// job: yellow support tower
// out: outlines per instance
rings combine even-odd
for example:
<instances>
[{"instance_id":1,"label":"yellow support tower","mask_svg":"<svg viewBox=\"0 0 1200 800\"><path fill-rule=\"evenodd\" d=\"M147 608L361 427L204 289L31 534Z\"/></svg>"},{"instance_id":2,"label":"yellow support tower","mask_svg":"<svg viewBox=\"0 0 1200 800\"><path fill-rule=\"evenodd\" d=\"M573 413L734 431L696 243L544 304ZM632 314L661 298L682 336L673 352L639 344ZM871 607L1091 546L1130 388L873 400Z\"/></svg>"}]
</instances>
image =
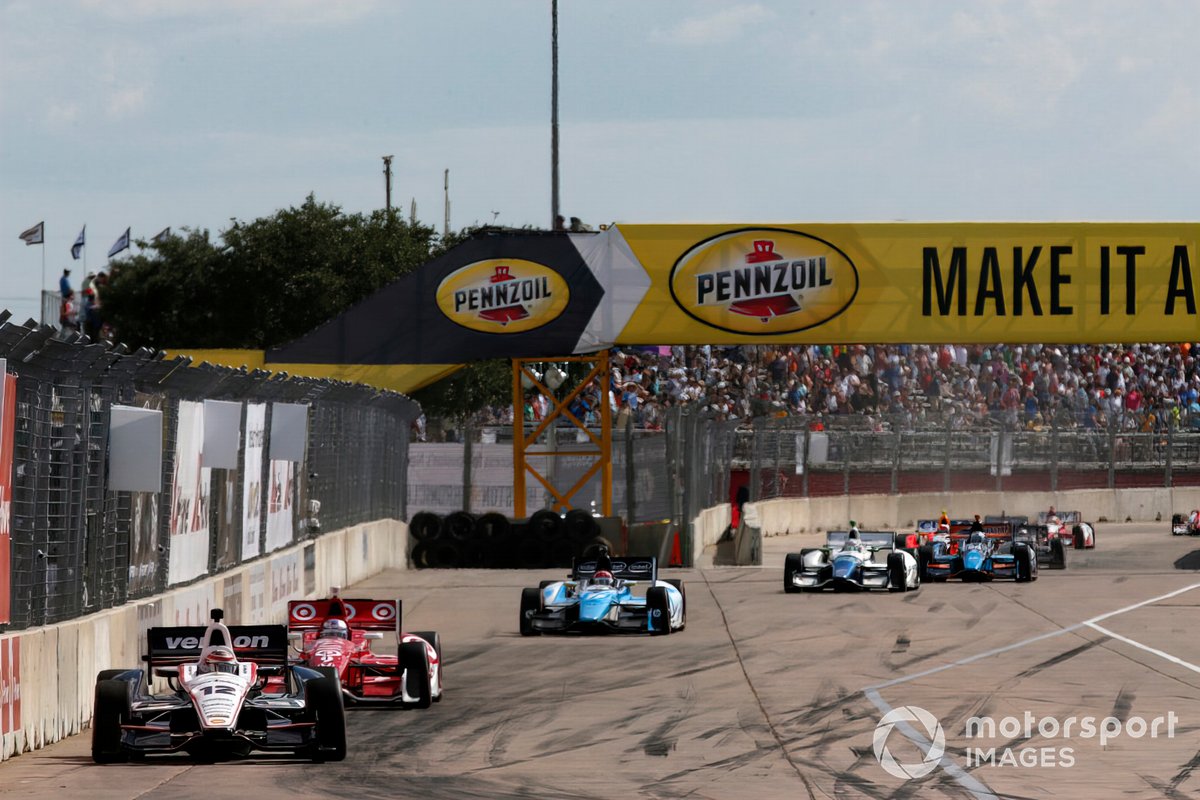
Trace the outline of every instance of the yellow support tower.
<instances>
[{"instance_id":1,"label":"yellow support tower","mask_svg":"<svg viewBox=\"0 0 1200 800\"><path fill-rule=\"evenodd\" d=\"M591 355L528 359L513 359L513 382L514 514L517 519L526 518L526 475L531 474L549 491L554 500L553 508L561 513L571 508L571 499L598 471L601 476L602 495L601 512L604 516L612 516L611 410L608 398L609 388L609 350L604 350ZM563 491L556 487L533 465L528 462L529 457L555 457L562 455L573 457L594 456L597 460L570 488ZM561 399L530 369L529 365L568 362L592 364L591 370L574 388ZM566 417L578 429L584 432L595 448L582 450L530 449L548 428L554 436L551 425L561 417ZM569 406L593 380L600 385L600 433L599 437L571 412ZM552 408L527 436L525 429L523 378L551 402Z\"/></svg>"}]
</instances>

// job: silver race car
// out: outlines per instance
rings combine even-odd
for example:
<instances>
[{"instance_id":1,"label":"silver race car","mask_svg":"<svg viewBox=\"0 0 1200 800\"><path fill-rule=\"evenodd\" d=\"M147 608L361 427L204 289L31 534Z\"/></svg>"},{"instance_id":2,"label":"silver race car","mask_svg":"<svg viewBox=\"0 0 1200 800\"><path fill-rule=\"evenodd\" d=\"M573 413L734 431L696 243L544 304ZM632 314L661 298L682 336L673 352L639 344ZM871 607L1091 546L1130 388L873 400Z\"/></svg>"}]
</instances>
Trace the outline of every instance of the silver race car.
<instances>
[{"instance_id":1,"label":"silver race car","mask_svg":"<svg viewBox=\"0 0 1200 800\"><path fill-rule=\"evenodd\" d=\"M784 591L789 593L827 589L840 590L858 590L881 589L899 592L920 588L920 577L917 560L908 549L897 548L897 535L891 531L829 531L825 547L804 549L799 553L786 554L783 581Z\"/></svg>"}]
</instances>

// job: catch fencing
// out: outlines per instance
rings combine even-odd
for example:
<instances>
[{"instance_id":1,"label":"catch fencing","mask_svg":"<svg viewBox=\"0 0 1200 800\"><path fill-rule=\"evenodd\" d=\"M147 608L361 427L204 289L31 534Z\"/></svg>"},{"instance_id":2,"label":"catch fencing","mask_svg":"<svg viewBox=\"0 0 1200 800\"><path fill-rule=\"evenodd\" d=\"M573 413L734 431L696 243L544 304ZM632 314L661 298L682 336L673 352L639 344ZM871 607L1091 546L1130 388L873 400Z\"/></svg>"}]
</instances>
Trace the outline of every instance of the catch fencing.
<instances>
[{"instance_id":1,"label":"catch fencing","mask_svg":"<svg viewBox=\"0 0 1200 800\"><path fill-rule=\"evenodd\" d=\"M190 360L142 350L132 353L52 328L8 323L0 314L0 357L16 377L11 450L12 476L0 474L0 490L11 479L11 508L0 508L0 540L10 534L11 559L8 574L0 574L0 591L11 598L10 619L0 618L0 631L51 624L154 594L230 568L319 533L381 518L405 519L408 432L420 408L408 397L363 386L207 365L190 366ZM116 404L162 411L162 491L118 491L109 487L110 410ZM203 402L207 400L233 401L242 407L237 468L211 468L201 465ZM307 439L303 461L271 459L270 433L275 404L307 405ZM195 558L180 560L184 543L198 549Z\"/></svg>"}]
</instances>

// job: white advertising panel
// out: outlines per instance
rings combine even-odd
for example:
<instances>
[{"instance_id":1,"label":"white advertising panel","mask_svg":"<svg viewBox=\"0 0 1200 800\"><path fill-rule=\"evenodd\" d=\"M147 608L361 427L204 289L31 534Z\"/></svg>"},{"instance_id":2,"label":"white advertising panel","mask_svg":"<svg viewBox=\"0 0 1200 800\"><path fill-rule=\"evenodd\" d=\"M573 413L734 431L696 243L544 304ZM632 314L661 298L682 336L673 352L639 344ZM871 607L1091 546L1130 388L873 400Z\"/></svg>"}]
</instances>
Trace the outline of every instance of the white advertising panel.
<instances>
[{"instance_id":1,"label":"white advertising panel","mask_svg":"<svg viewBox=\"0 0 1200 800\"><path fill-rule=\"evenodd\" d=\"M296 464L290 461L280 461L271 459L269 473L266 543L266 551L271 552L292 543L294 528L295 506L294 501Z\"/></svg>"},{"instance_id":2,"label":"white advertising panel","mask_svg":"<svg viewBox=\"0 0 1200 800\"><path fill-rule=\"evenodd\" d=\"M238 402L204 400L204 429L203 466L210 468L236 469L238 465L242 404Z\"/></svg>"},{"instance_id":3,"label":"white advertising panel","mask_svg":"<svg viewBox=\"0 0 1200 800\"><path fill-rule=\"evenodd\" d=\"M162 414L160 410L112 404L110 413L108 484L113 491L158 492L162 491Z\"/></svg>"},{"instance_id":4,"label":"white advertising panel","mask_svg":"<svg viewBox=\"0 0 1200 800\"><path fill-rule=\"evenodd\" d=\"M180 400L170 507L169 534L168 585L174 585L207 574L210 547L209 510L211 470L201 465L204 436L204 416L202 403Z\"/></svg>"},{"instance_id":5,"label":"white advertising panel","mask_svg":"<svg viewBox=\"0 0 1200 800\"><path fill-rule=\"evenodd\" d=\"M246 405L246 419L244 433L244 442L242 524L242 561L254 558L260 554L260 536L262 528L262 509L263 459L265 432L266 405L251 403Z\"/></svg>"},{"instance_id":6,"label":"white advertising panel","mask_svg":"<svg viewBox=\"0 0 1200 800\"><path fill-rule=\"evenodd\" d=\"M272 460L299 462L304 461L307 441L308 406L303 404L273 403L271 411L270 456Z\"/></svg>"}]
</instances>

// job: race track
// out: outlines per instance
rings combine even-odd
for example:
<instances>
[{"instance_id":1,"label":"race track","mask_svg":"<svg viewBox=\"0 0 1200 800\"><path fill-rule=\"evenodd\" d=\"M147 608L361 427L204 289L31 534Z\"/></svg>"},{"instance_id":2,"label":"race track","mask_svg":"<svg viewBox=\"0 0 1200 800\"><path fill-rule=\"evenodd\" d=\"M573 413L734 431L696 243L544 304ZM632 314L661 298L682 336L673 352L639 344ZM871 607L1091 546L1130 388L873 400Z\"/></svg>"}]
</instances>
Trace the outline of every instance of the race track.
<instances>
[{"instance_id":1,"label":"race track","mask_svg":"<svg viewBox=\"0 0 1200 800\"><path fill-rule=\"evenodd\" d=\"M1066 572L1045 571L1035 584L933 584L913 593L786 595L780 590L783 554L820 541L816 535L767 539L765 567L668 572L687 581L688 627L670 637L522 638L516 632L519 589L562 572L395 572L378 576L346 594L403 598L408 629L437 629L444 640L447 691L444 701L425 711L350 710L350 755L344 763L320 765L273 757L212 766L171 757L134 765L92 766L86 734L0 764L0 799L55 796L110 800L155 800L224 797L465 798L902 798L907 797L1120 798L1200 797L1200 638L1195 633L1200 590L1200 539L1171 537L1165 524L1098 525L1098 550L1071 552ZM929 710L945 730L946 754L932 774L908 781L887 775L874 755L872 734L885 711L909 704ZM1023 719L1029 711L1034 733L968 739L964 726L971 716ZM1114 719L1121 735L1064 738L1047 727L1088 716ZM894 729L885 746L901 762L919 763L924 732L909 724ZM1011 751L1026 763L968 764L968 747ZM1128 735L1156 717L1164 718L1157 737Z\"/></svg>"}]
</instances>

